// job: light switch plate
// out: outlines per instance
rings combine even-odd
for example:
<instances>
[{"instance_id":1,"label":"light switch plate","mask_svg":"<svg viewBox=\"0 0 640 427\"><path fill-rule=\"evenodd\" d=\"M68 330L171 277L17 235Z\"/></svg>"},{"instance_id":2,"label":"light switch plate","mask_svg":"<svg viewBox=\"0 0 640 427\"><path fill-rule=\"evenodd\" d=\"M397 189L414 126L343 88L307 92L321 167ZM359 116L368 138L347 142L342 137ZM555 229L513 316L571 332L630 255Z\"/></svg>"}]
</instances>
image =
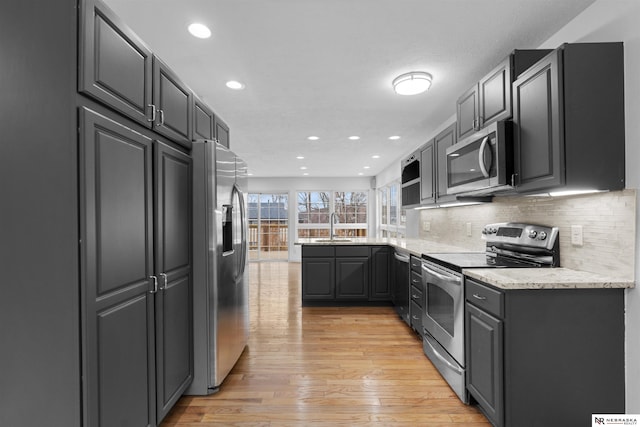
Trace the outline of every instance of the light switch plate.
<instances>
[{"instance_id":1,"label":"light switch plate","mask_svg":"<svg viewBox=\"0 0 640 427\"><path fill-rule=\"evenodd\" d=\"M572 225L571 228L571 244L575 246L583 246L583 227L580 225Z\"/></svg>"},{"instance_id":2,"label":"light switch plate","mask_svg":"<svg viewBox=\"0 0 640 427\"><path fill-rule=\"evenodd\" d=\"M429 232L430 230L430 222L428 221L423 221L422 226L422 230L426 232Z\"/></svg>"}]
</instances>

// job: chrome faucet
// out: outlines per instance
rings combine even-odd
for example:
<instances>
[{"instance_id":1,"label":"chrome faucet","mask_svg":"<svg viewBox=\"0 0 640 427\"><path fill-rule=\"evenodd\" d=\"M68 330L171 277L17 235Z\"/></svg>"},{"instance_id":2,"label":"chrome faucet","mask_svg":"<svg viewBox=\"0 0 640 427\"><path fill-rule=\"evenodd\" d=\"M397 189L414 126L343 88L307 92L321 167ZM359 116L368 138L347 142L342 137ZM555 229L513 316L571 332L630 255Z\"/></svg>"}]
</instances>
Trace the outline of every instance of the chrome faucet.
<instances>
[{"instance_id":1,"label":"chrome faucet","mask_svg":"<svg viewBox=\"0 0 640 427\"><path fill-rule=\"evenodd\" d=\"M336 213L334 212L333 211L330 215L330 239L334 239L335 238L335 234L334 225L336 221Z\"/></svg>"}]
</instances>

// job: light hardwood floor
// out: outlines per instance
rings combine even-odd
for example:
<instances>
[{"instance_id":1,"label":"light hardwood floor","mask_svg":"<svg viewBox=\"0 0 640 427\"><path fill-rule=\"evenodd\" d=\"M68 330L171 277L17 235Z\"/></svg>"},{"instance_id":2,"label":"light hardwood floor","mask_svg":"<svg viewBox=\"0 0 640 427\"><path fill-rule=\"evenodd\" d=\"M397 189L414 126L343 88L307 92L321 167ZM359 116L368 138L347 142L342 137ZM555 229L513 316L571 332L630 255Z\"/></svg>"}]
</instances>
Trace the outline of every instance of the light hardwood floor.
<instances>
[{"instance_id":1,"label":"light hardwood floor","mask_svg":"<svg viewBox=\"0 0 640 427\"><path fill-rule=\"evenodd\" d=\"M462 404L422 352L421 341L399 318L391 307L321 308L302 308L300 302L300 263L271 262L273 263L250 263L251 327L249 345L217 394L204 397L183 397L163 422L162 427L246 426L257 427L320 426L466 426L470 427L491 426L476 408Z\"/></svg>"}]
</instances>

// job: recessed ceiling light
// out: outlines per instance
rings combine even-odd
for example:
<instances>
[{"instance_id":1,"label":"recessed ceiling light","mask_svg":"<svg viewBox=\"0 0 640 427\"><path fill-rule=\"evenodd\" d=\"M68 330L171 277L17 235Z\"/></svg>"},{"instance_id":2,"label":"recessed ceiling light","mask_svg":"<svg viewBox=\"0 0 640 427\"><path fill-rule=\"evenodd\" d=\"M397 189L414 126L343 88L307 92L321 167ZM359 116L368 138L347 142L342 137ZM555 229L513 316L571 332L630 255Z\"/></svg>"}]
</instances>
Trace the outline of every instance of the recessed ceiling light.
<instances>
[{"instance_id":1,"label":"recessed ceiling light","mask_svg":"<svg viewBox=\"0 0 640 427\"><path fill-rule=\"evenodd\" d=\"M364 166L363 169L370 169L370 166Z\"/></svg>"},{"instance_id":2,"label":"recessed ceiling light","mask_svg":"<svg viewBox=\"0 0 640 427\"><path fill-rule=\"evenodd\" d=\"M380 157L380 155L373 155L372 158L375 159L379 159Z\"/></svg>"},{"instance_id":3,"label":"recessed ceiling light","mask_svg":"<svg viewBox=\"0 0 640 427\"><path fill-rule=\"evenodd\" d=\"M351 140L359 140L360 138L361 137L357 136L353 135L355 136L349 136L348 139Z\"/></svg>"},{"instance_id":4,"label":"recessed ceiling light","mask_svg":"<svg viewBox=\"0 0 640 427\"><path fill-rule=\"evenodd\" d=\"M317 136L310 136L306 139L314 141L319 140L319 137Z\"/></svg>"},{"instance_id":5,"label":"recessed ceiling light","mask_svg":"<svg viewBox=\"0 0 640 427\"><path fill-rule=\"evenodd\" d=\"M296 158L300 160L304 159L306 157L302 156L297 156Z\"/></svg>"},{"instance_id":6,"label":"recessed ceiling light","mask_svg":"<svg viewBox=\"0 0 640 427\"><path fill-rule=\"evenodd\" d=\"M403 74L395 78L392 83L394 89L397 94L404 95L414 95L422 93L426 91L431 87L432 77L429 73L416 71L418 72L411 72Z\"/></svg>"},{"instance_id":7,"label":"recessed ceiling light","mask_svg":"<svg viewBox=\"0 0 640 427\"><path fill-rule=\"evenodd\" d=\"M305 170L308 168L305 166L300 167L301 170Z\"/></svg>"},{"instance_id":8,"label":"recessed ceiling light","mask_svg":"<svg viewBox=\"0 0 640 427\"><path fill-rule=\"evenodd\" d=\"M307 172L303 173L303 176L308 176L309 174L310 173L305 173Z\"/></svg>"},{"instance_id":9,"label":"recessed ceiling light","mask_svg":"<svg viewBox=\"0 0 640 427\"><path fill-rule=\"evenodd\" d=\"M206 25L198 23L193 23L188 26L188 31L195 37L203 39L209 38L211 36L211 32L210 30Z\"/></svg>"},{"instance_id":10,"label":"recessed ceiling light","mask_svg":"<svg viewBox=\"0 0 640 427\"><path fill-rule=\"evenodd\" d=\"M361 176L365 174L361 172L357 174Z\"/></svg>"},{"instance_id":11,"label":"recessed ceiling light","mask_svg":"<svg viewBox=\"0 0 640 427\"><path fill-rule=\"evenodd\" d=\"M231 89L236 90L241 90L245 88L245 86L243 83L233 80L226 82L226 86Z\"/></svg>"},{"instance_id":12,"label":"recessed ceiling light","mask_svg":"<svg viewBox=\"0 0 640 427\"><path fill-rule=\"evenodd\" d=\"M389 139L392 140L397 140L401 138L400 136L394 135L395 136L390 136Z\"/></svg>"},{"instance_id":13,"label":"recessed ceiling light","mask_svg":"<svg viewBox=\"0 0 640 427\"><path fill-rule=\"evenodd\" d=\"M247 173L248 176L253 176L253 173Z\"/></svg>"}]
</instances>

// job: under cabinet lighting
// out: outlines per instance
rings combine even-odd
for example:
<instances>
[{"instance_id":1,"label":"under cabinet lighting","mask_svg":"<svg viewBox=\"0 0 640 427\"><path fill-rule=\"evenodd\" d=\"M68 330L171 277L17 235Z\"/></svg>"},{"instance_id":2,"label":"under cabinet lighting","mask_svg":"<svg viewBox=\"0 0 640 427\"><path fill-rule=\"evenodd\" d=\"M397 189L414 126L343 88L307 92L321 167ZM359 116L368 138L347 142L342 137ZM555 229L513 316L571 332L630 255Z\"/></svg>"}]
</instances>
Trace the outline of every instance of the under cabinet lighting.
<instances>
[{"instance_id":1,"label":"under cabinet lighting","mask_svg":"<svg viewBox=\"0 0 640 427\"><path fill-rule=\"evenodd\" d=\"M548 194L553 197L570 196L577 195L590 194L602 192L604 192L607 190L600 190L590 189L588 190L569 190L563 191L549 192Z\"/></svg>"},{"instance_id":2,"label":"under cabinet lighting","mask_svg":"<svg viewBox=\"0 0 640 427\"><path fill-rule=\"evenodd\" d=\"M211 31L206 25L198 23L193 23L188 26L188 30L193 36L198 38L205 39L211 37Z\"/></svg>"}]
</instances>

